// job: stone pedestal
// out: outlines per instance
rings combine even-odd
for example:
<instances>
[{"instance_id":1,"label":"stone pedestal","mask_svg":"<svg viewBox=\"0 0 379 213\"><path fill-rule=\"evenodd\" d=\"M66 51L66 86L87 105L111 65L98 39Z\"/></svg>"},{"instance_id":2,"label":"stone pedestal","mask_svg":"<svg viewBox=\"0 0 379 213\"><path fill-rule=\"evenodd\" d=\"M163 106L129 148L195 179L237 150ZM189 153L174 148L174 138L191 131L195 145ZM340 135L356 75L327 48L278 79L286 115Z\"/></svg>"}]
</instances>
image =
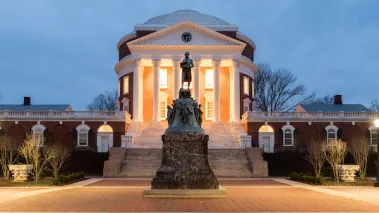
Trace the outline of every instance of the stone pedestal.
<instances>
[{"instance_id":1,"label":"stone pedestal","mask_svg":"<svg viewBox=\"0 0 379 213\"><path fill-rule=\"evenodd\" d=\"M208 145L209 137L201 127L202 119L201 121L202 113L200 106L191 96L189 90L180 90L179 95L180 99L174 100L173 108L168 107L168 113L167 118L169 126L162 137L163 147L162 163L151 183L151 188L144 190L144 197L222 197L226 196L226 190L219 187L219 183L210 166L208 160Z\"/></svg>"},{"instance_id":2,"label":"stone pedestal","mask_svg":"<svg viewBox=\"0 0 379 213\"><path fill-rule=\"evenodd\" d=\"M359 165L338 165L339 177L341 181L348 182L355 182L355 179L356 173L359 169Z\"/></svg>"},{"instance_id":3,"label":"stone pedestal","mask_svg":"<svg viewBox=\"0 0 379 213\"><path fill-rule=\"evenodd\" d=\"M218 181L208 163L208 152L207 143L209 139L208 135L201 132L170 132L162 136L163 144L163 155L162 164L153 180L151 184L151 189L218 189L219 185Z\"/></svg>"},{"instance_id":4,"label":"stone pedestal","mask_svg":"<svg viewBox=\"0 0 379 213\"><path fill-rule=\"evenodd\" d=\"M21 164L23 165L8 165L9 169L13 175L14 179L13 178L13 182L25 182L28 178L28 176L33 167L33 165Z\"/></svg>"}]
</instances>

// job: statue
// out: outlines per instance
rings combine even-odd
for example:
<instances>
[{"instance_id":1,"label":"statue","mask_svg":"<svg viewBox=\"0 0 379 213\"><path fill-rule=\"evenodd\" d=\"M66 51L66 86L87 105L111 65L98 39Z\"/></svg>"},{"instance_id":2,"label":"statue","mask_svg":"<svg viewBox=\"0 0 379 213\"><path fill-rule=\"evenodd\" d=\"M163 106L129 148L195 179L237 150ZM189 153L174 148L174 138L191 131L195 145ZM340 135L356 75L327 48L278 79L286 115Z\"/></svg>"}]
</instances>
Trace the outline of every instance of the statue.
<instances>
[{"instance_id":1,"label":"statue","mask_svg":"<svg viewBox=\"0 0 379 213\"><path fill-rule=\"evenodd\" d=\"M192 59L189 58L189 52L186 52L185 54L185 58L183 60L180 64L180 65L182 69L182 85L181 89L185 89L182 87L184 86L184 82L187 82L188 84L188 90L189 90L192 79L191 72L191 68L195 66L194 65Z\"/></svg>"}]
</instances>

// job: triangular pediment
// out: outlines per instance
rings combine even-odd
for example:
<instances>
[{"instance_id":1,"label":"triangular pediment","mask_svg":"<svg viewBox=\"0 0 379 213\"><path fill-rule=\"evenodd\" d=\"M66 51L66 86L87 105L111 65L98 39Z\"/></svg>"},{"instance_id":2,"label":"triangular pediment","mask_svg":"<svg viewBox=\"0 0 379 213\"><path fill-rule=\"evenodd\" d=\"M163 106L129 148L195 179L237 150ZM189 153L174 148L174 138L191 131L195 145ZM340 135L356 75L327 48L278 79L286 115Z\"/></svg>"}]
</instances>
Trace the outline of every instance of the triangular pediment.
<instances>
[{"instance_id":1,"label":"triangular pediment","mask_svg":"<svg viewBox=\"0 0 379 213\"><path fill-rule=\"evenodd\" d=\"M161 47L165 46L180 47L222 47L237 48L243 50L246 44L230 37L224 35L208 28L202 26L189 21L185 21L175 25L167 27L163 29L132 41L127 44L130 49L141 47ZM191 38L190 41L186 42L183 39L183 34L189 33Z\"/></svg>"}]
</instances>

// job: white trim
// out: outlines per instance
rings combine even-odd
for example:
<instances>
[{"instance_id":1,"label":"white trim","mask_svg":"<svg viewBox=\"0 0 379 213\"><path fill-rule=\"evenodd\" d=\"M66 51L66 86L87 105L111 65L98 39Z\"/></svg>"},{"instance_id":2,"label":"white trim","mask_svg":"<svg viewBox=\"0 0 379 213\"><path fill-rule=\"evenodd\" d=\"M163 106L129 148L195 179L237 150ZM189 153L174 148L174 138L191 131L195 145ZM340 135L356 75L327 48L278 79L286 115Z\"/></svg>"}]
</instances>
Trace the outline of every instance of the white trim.
<instances>
[{"instance_id":1,"label":"white trim","mask_svg":"<svg viewBox=\"0 0 379 213\"><path fill-rule=\"evenodd\" d=\"M119 41L117 45L117 49L119 50L119 47L126 41L136 37L136 31L134 31L122 37Z\"/></svg>"},{"instance_id":2,"label":"white trim","mask_svg":"<svg viewBox=\"0 0 379 213\"><path fill-rule=\"evenodd\" d=\"M80 124L82 125L78 125L76 129L77 133L77 141L76 146L80 146L84 147L89 145L89 139L88 141L89 134L89 130L91 129L88 125L84 124ZM82 130L86 131L87 134L86 145L81 145L79 144L80 140L80 133Z\"/></svg>"},{"instance_id":3,"label":"white trim","mask_svg":"<svg viewBox=\"0 0 379 213\"><path fill-rule=\"evenodd\" d=\"M286 125L281 128L283 132L283 144L281 145L286 146L294 146L294 135L295 127L294 127L291 125L288 124ZM286 140L285 134L286 130L289 130L291 133L291 145L286 145L285 142L285 138Z\"/></svg>"},{"instance_id":4,"label":"white trim","mask_svg":"<svg viewBox=\"0 0 379 213\"><path fill-rule=\"evenodd\" d=\"M256 47L256 46L252 39L251 39L245 35L239 32L237 32L237 34L236 38L240 39L251 45L253 48L255 53Z\"/></svg>"},{"instance_id":5,"label":"white trim","mask_svg":"<svg viewBox=\"0 0 379 213\"><path fill-rule=\"evenodd\" d=\"M158 25L144 24L142 25L135 25L134 27L136 31L157 31L174 25ZM204 25L204 27L217 31L238 31L238 26L236 25Z\"/></svg>"},{"instance_id":6,"label":"white trim","mask_svg":"<svg viewBox=\"0 0 379 213\"><path fill-rule=\"evenodd\" d=\"M338 139L337 132L338 134L338 130L339 128L334 125L327 125L329 126L325 127L327 139L326 137L326 143L328 143L329 139L329 131L332 130L335 132L335 134L334 132L335 136L334 140L337 140Z\"/></svg>"},{"instance_id":7,"label":"white trim","mask_svg":"<svg viewBox=\"0 0 379 213\"><path fill-rule=\"evenodd\" d=\"M373 145L372 140L372 136L373 132L376 132L377 138L377 142L379 142L379 132L378 132L376 127L374 125L372 126L371 126L368 128L370 132L370 139L369 143L370 141L370 146L376 146L378 145Z\"/></svg>"},{"instance_id":8,"label":"white trim","mask_svg":"<svg viewBox=\"0 0 379 213\"><path fill-rule=\"evenodd\" d=\"M46 129L46 127L40 124L37 124L33 126L31 130L32 130L34 144L37 146L43 146L44 144L44 132ZM35 135L36 131L41 131L41 143L40 145L36 145L35 140Z\"/></svg>"}]
</instances>

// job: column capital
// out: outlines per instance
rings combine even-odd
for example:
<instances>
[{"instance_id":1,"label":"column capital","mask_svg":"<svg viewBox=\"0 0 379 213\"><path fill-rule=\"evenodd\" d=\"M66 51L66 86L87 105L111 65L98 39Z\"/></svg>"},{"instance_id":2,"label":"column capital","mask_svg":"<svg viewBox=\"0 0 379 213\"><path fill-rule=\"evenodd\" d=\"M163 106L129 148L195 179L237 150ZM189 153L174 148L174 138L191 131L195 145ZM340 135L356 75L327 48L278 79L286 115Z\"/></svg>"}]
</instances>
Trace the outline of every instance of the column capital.
<instances>
[{"instance_id":1,"label":"column capital","mask_svg":"<svg viewBox=\"0 0 379 213\"><path fill-rule=\"evenodd\" d=\"M235 67L240 67L240 60L232 60L232 66Z\"/></svg>"},{"instance_id":2,"label":"column capital","mask_svg":"<svg viewBox=\"0 0 379 213\"><path fill-rule=\"evenodd\" d=\"M202 60L193 60L194 66L195 67L200 67L201 61Z\"/></svg>"},{"instance_id":3,"label":"column capital","mask_svg":"<svg viewBox=\"0 0 379 213\"><path fill-rule=\"evenodd\" d=\"M219 59L213 59L212 62L213 67L220 67L221 63L221 60Z\"/></svg>"},{"instance_id":4,"label":"column capital","mask_svg":"<svg viewBox=\"0 0 379 213\"><path fill-rule=\"evenodd\" d=\"M174 67L180 67L180 64L181 60L179 59L172 59L173 68Z\"/></svg>"},{"instance_id":5,"label":"column capital","mask_svg":"<svg viewBox=\"0 0 379 213\"><path fill-rule=\"evenodd\" d=\"M161 64L161 60L159 59L152 59L153 67L159 67Z\"/></svg>"},{"instance_id":6,"label":"column capital","mask_svg":"<svg viewBox=\"0 0 379 213\"><path fill-rule=\"evenodd\" d=\"M141 59L133 59L133 66L135 67L139 67L141 64Z\"/></svg>"}]
</instances>

